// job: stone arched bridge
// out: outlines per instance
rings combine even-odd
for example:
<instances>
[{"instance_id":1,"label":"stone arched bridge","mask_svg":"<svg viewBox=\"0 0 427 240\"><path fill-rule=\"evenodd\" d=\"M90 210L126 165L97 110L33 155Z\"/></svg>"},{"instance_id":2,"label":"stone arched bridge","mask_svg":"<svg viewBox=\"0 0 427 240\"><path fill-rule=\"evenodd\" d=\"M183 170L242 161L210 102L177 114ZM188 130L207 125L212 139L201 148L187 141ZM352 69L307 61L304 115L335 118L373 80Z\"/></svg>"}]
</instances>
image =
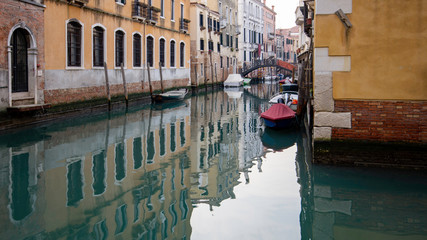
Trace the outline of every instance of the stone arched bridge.
<instances>
[{"instance_id":1,"label":"stone arched bridge","mask_svg":"<svg viewBox=\"0 0 427 240\"><path fill-rule=\"evenodd\" d=\"M274 67L279 68L284 70L290 74L292 74L292 72L295 67L295 66L287 62L280 60L272 58L273 59L269 59L255 60L250 63L244 63L240 74L244 77L253 71L260 68L269 67Z\"/></svg>"}]
</instances>

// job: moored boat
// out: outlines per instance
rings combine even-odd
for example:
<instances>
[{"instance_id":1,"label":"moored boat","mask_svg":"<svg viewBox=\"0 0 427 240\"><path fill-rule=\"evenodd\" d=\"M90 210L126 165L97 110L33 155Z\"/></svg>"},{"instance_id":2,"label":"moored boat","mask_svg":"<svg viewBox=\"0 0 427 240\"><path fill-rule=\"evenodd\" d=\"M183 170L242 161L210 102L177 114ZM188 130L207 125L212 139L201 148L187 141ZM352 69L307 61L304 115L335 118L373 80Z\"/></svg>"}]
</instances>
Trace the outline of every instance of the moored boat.
<instances>
[{"instance_id":1,"label":"moored boat","mask_svg":"<svg viewBox=\"0 0 427 240\"><path fill-rule=\"evenodd\" d=\"M265 126L273 128L289 128L293 126L296 122L296 113L290 108L286 105L282 103L277 103L273 105L269 108L269 109L261 114L261 118L265 119L264 120Z\"/></svg>"},{"instance_id":2,"label":"moored boat","mask_svg":"<svg viewBox=\"0 0 427 240\"><path fill-rule=\"evenodd\" d=\"M298 92L292 91L284 91L276 94L272 97L270 98L269 103L273 104L278 103L283 103L289 107L294 111L298 110L297 109L298 101Z\"/></svg>"},{"instance_id":3,"label":"moored boat","mask_svg":"<svg viewBox=\"0 0 427 240\"><path fill-rule=\"evenodd\" d=\"M159 102L175 100L180 100L184 99L187 93L188 93L188 89L184 88L179 89L175 90L174 90L159 94L155 95L152 97L154 101Z\"/></svg>"},{"instance_id":4,"label":"moored boat","mask_svg":"<svg viewBox=\"0 0 427 240\"><path fill-rule=\"evenodd\" d=\"M224 87L239 87L243 85L243 82L244 80L240 74L230 74L224 83Z\"/></svg>"}]
</instances>

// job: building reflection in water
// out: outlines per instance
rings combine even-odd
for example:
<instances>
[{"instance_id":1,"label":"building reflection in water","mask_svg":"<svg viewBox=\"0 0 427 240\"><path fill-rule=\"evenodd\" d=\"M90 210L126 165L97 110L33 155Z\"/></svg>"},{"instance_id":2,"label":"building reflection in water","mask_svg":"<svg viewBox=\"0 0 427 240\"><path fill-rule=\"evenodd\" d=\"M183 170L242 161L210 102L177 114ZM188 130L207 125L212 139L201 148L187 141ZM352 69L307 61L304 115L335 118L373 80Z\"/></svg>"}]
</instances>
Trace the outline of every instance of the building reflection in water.
<instances>
[{"instance_id":1,"label":"building reflection in water","mask_svg":"<svg viewBox=\"0 0 427 240\"><path fill-rule=\"evenodd\" d=\"M376 234L383 236L426 236L426 185L422 178L411 178L407 176L381 174L381 182L375 173L367 170L345 171L310 165L308 143L295 135L277 148L263 144L258 112L267 106L262 97L274 88L266 91L260 89L236 96L222 91L194 96L181 103L151 106L71 121L0 136L1 169L8 169L0 171L0 190L10 193L6 197L0 198L0 238L33 239L114 239L190 239L192 230L190 220L194 205L207 204L212 212L225 200L236 198L235 191L242 173L246 184L250 184L251 170L262 171L262 160L267 148L278 151L296 143L298 150L296 156L296 167L301 199L301 239L351 239L347 236L364 236L369 239Z\"/></svg>"}]
</instances>

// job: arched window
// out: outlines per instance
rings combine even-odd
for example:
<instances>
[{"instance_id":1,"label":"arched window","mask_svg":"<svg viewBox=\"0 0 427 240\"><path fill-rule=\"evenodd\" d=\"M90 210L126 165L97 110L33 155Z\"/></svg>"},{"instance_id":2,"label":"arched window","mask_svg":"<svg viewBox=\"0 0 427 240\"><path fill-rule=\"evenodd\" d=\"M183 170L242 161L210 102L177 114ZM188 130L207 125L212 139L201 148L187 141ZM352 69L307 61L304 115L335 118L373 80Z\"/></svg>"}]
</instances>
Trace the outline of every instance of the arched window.
<instances>
[{"instance_id":1,"label":"arched window","mask_svg":"<svg viewBox=\"0 0 427 240\"><path fill-rule=\"evenodd\" d=\"M133 66L136 67L141 67L141 36L138 34L134 34L133 39Z\"/></svg>"},{"instance_id":2,"label":"arched window","mask_svg":"<svg viewBox=\"0 0 427 240\"><path fill-rule=\"evenodd\" d=\"M150 67L153 67L154 59L154 51L153 53L154 45L154 38L150 36L148 36L147 39L147 44L146 48L147 50L147 65L148 63Z\"/></svg>"},{"instance_id":3,"label":"arched window","mask_svg":"<svg viewBox=\"0 0 427 240\"><path fill-rule=\"evenodd\" d=\"M82 59L82 25L76 21L70 21L67 25L67 66L74 67L81 67Z\"/></svg>"},{"instance_id":4,"label":"arched window","mask_svg":"<svg viewBox=\"0 0 427 240\"><path fill-rule=\"evenodd\" d=\"M115 32L115 65L116 67L120 67L122 63L125 65L124 59L125 47L125 34L123 31L119 30Z\"/></svg>"},{"instance_id":5,"label":"arched window","mask_svg":"<svg viewBox=\"0 0 427 240\"><path fill-rule=\"evenodd\" d=\"M185 67L185 43L181 42L180 45L180 67Z\"/></svg>"},{"instance_id":6,"label":"arched window","mask_svg":"<svg viewBox=\"0 0 427 240\"><path fill-rule=\"evenodd\" d=\"M161 38L163 39L160 39L159 44L159 51L160 51L159 53L160 63L163 68L165 65L165 39Z\"/></svg>"},{"instance_id":7,"label":"arched window","mask_svg":"<svg viewBox=\"0 0 427 240\"><path fill-rule=\"evenodd\" d=\"M175 67L175 41L172 40L170 43L170 67Z\"/></svg>"},{"instance_id":8,"label":"arched window","mask_svg":"<svg viewBox=\"0 0 427 240\"><path fill-rule=\"evenodd\" d=\"M97 26L93 28L93 66L96 67L102 67L104 62L104 30L101 26Z\"/></svg>"}]
</instances>

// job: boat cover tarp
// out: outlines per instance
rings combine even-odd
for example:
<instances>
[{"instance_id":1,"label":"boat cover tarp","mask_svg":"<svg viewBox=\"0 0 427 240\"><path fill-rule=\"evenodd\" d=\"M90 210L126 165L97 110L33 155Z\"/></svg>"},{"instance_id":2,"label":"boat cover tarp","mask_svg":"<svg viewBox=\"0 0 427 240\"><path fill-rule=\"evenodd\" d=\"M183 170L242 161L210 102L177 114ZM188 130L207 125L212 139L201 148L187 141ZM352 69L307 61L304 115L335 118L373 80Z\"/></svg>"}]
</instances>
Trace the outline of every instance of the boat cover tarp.
<instances>
[{"instance_id":1,"label":"boat cover tarp","mask_svg":"<svg viewBox=\"0 0 427 240\"><path fill-rule=\"evenodd\" d=\"M243 79L241 75L239 74L230 74L227 79L228 80L224 81L224 86L233 87L238 87L242 85L243 85Z\"/></svg>"},{"instance_id":2,"label":"boat cover tarp","mask_svg":"<svg viewBox=\"0 0 427 240\"><path fill-rule=\"evenodd\" d=\"M286 105L282 103L277 103L273 105L269 108L269 109L261 114L261 117L268 120L273 121L288 119L296 117L295 116L295 112Z\"/></svg>"}]
</instances>

